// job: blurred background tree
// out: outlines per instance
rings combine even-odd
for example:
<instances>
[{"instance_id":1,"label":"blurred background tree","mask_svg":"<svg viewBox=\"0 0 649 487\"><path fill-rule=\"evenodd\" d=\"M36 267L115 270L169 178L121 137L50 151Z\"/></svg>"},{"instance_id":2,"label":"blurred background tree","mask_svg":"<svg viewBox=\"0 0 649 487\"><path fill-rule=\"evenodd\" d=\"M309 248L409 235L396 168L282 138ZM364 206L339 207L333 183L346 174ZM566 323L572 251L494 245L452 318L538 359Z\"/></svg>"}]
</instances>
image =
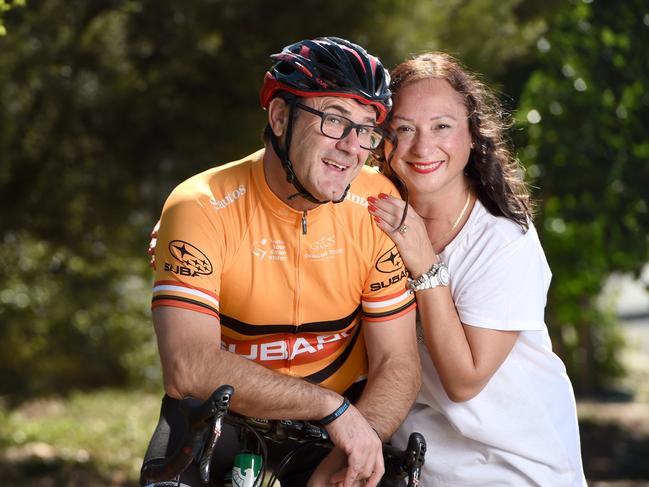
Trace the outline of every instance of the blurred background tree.
<instances>
[{"instance_id":1,"label":"blurred background tree","mask_svg":"<svg viewBox=\"0 0 649 487\"><path fill-rule=\"evenodd\" d=\"M0 38L0 221L0 393L31 394L93 386L159 383L159 372L148 310L151 278L145 253L149 231L170 189L183 179L212 165L243 156L260 146L264 117L257 96L270 54L301 38L335 34L362 44L390 66L410 55L438 48L455 54L499 90L507 107L519 115L519 130L514 135L540 202L538 225L555 276L547 314L554 339L580 392L592 392L620 372L615 324L592 304L612 270L637 271L647 259L647 129L647 59L642 50L647 44L648 2L609 3L588 1L382 0L350 3L343 0L196 0L180 2L169 0L33 0L0 16L8 34ZM4 0L0 6L19 4Z\"/></svg>"},{"instance_id":2,"label":"blurred background tree","mask_svg":"<svg viewBox=\"0 0 649 487\"><path fill-rule=\"evenodd\" d=\"M25 6L25 0L13 0L15 1L7 0L0 0L0 36L6 35L6 28L4 27L3 18L4 14L9 11L12 7L19 6Z\"/></svg>"},{"instance_id":3,"label":"blurred background tree","mask_svg":"<svg viewBox=\"0 0 649 487\"><path fill-rule=\"evenodd\" d=\"M518 117L524 127L517 143L541 202L540 213L542 240L554 274L554 281L549 298L548 315L555 344L566 361L578 391L588 393L610 388L610 380L622 373L618 358L622 342L613 311L598 306L597 300L608 277L615 271L639 274L649 257L649 210L647 206L649 193L649 57L641 54L643 47L649 45L649 10L646 2L578 2L553 17L552 26L537 41L536 66L530 72L518 105Z\"/></svg>"}]
</instances>

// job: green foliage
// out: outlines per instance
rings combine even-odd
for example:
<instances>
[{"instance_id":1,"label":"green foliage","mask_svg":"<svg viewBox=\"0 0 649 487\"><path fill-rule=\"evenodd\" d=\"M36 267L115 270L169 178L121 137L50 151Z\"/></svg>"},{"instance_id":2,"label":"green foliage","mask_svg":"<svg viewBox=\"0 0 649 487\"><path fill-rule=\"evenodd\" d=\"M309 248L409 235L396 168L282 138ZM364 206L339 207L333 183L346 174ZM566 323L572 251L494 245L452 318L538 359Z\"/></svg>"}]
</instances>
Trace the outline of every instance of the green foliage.
<instances>
[{"instance_id":1,"label":"green foliage","mask_svg":"<svg viewBox=\"0 0 649 487\"><path fill-rule=\"evenodd\" d=\"M398 2L397 14L386 23L383 32L386 40L384 52L396 54L397 58L388 60L390 64L395 64L409 55L436 49L440 49L455 55L473 70L488 75L493 79L503 73L508 63L527 55L531 47L545 27L544 15L556 7L557 0L544 2L542 11L534 11L538 6L537 2L525 2L521 0L504 0L497 2L486 1L442 0L422 2ZM424 28L413 27L413 19L417 19L417 24ZM397 44L393 50L387 47L393 42Z\"/></svg>"},{"instance_id":2,"label":"green foliage","mask_svg":"<svg viewBox=\"0 0 649 487\"><path fill-rule=\"evenodd\" d=\"M138 391L101 390L93 393L75 393L66 399L56 398L45 398L25 403L19 409L9 409L0 404L0 477L5 485L34 485L25 479L38 472L38 463L50 464L48 470L53 473L57 464L63 465L57 469L64 472L64 465L69 465L68 470L94 472L91 477L107 479L103 482L66 482L62 477L57 485L116 485L117 480L121 486L127 480L129 485L136 485L142 458L158 417L161 393L145 393Z\"/></svg>"},{"instance_id":3,"label":"green foliage","mask_svg":"<svg viewBox=\"0 0 649 487\"><path fill-rule=\"evenodd\" d=\"M168 191L183 178L220 162L231 160L260 147L264 117L256 96L271 53L300 38L334 34L360 42L392 63L409 53L430 30L430 25L443 26L441 14L452 11L459 23L465 16L459 2L434 15L427 13L421 29L393 29L390 25L404 26L412 14L411 3L380 0L355 4L352 16L347 3L316 0L301 2L210 0L188 2L136 0L98 2L43 0L13 11L5 18L11 34L0 40L0 203L2 209L0 288L1 292L0 372L7 377L0 392L36 392L92 385L117 384L152 377L151 370L157 370L148 308L150 275L144 253L148 232ZM509 2L500 13L509 19L515 2ZM402 32L420 33L401 40Z\"/></svg>"},{"instance_id":4,"label":"green foliage","mask_svg":"<svg viewBox=\"0 0 649 487\"><path fill-rule=\"evenodd\" d=\"M649 22L645 2L573 2L570 7L562 10L539 41L538 68L531 74L520 102L519 119L526 129L520 136L521 153L539 190L536 194L541 200L540 218L543 242L554 272L554 282L549 300L551 323L557 331L555 341L561 348L579 390L590 391L603 387L621 371L615 355L621 341L609 316L595 304L608 275L614 271L638 273L649 257L649 214L647 204L649 181L649 59L641 53L649 41Z\"/></svg>"},{"instance_id":5,"label":"green foliage","mask_svg":"<svg viewBox=\"0 0 649 487\"><path fill-rule=\"evenodd\" d=\"M0 37L5 36L7 32L3 22L3 18L6 12L17 6L23 6L26 4L26 0L0 0Z\"/></svg>"},{"instance_id":6,"label":"green foliage","mask_svg":"<svg viewBox=\"0 0 649 487\"><path fill-rule=\"evenodd\" d=\"M210 166L238 158L260 147L264 115L256 97L271 54L296 39L333 34L361 43L390 66L411 54L438 48L457 54L466 64L502 86L513 109L522 92L522 115L536 109L542 119L521 134L522 155L541 190L541 229L555 277L549 308L558 343L574 374L581 367L587 329L592 335L595 374L610 375L617 371L612 351L619 343L591 305L609 271L633 269L646 259L646 216L646 161L649 151L646 135L646 56L638 55L646 39L646 9L638 2L618 6L560 0L446 1L378 0L351 4L341 0L192 0L108 0L94 3L80 0L34 0L0 17L10 34L0 38L0 322L0 371L5 377L0 392L28 392L159 379L148 306L151 275L145 254L149 231L169 190L179 181ZM574 90L579 77L588 88L584 91ZM20 4L1 0L0 10Z\"/></svg>"},{"instance_id":7,"label":"green foliage","mask_svg":"<svg viewBox=\"0 0 649 487\"><path fill-rule=\"evenodd\" d=\"M26 233L7 233L0 247L0 265L4 271L0 278L0 360L0 374L3 378L0 393L40 393L54 390L58 392L101 384L121 385L159 377L155 361L156 352L148 316L149 280L143 278L143 259L122 255L106 256L106 248L101 243L88 241L82 254L63 246L55 246L43 240L37 240Z\"/></svg>"}]
</instances>

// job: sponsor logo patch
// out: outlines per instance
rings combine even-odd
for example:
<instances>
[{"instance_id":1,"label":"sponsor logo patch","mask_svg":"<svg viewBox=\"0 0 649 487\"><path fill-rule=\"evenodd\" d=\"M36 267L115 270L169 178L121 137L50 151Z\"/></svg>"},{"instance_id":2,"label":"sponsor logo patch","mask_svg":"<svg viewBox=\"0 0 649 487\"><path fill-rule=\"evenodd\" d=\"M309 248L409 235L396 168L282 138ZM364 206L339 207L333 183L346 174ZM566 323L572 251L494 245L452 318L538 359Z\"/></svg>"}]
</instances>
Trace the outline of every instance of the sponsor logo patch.
<instances>
[{"instance_id":1,"label":"sponsor logo patch","mask_svg":"<svg viewBox=\"0 0 649 487\"><path fill-rule=\"evenodd\" d=\"M251 251L254 256L258 257L260 261L268 260L277 261L285 261L288 259L285 241L279 240L275 240L267 238L262 238L252 244L252 247Z\"/></svg>"},{"instance_id":2,"label":"sponsor logo patch","mask_svg":"<svg viewBox=\"0 0 649 487\"><path fill-rule=\"evenodd\" d=\"M370 289L373 291L378 291L384 288L390 287L392 285L397 283L408 276L408 272L404 269L397 274L391 276L380 282L375 282L370 284Z\"/></svg>"},{"instance_id":3,"label":"sponsor logo patch","mask_svg":"<svg viewBox=\"0 0 649 487\"><path fill-rule=\"evenodd\" d=\"M165 262L165 270L170 271L176 274L189 276L206 275L210 275L213 271L212 265L208 257L199 249L190 243L180 240L172 240L168 246L170 254L183 265L175 265Z\"/></svg>"},{"instance_id":4,"label":"sponsor logo patch","mask_svg":"<svg viewBox=\"0 0 649 487\"><path fill-rule=\"evenodd\" d=\"M355 194L350 191L347 194L345 199L348 200L365 208L367 208L368 204L367 200L365 197Z\"/></svg>"},{"instance_id":5,"label":"sponsor logo patch","mask_svg":"<svg viewBox=\"0 0 649 487\"><path fill-rule=\"evenodd\" d=\"M343 253L343 248L336 248L336 237L333 235L326 235L322 236L314 242L308 245L309 250L304 254L305 258L319 260L333 258Z\"/></svg>"},{"instance_id":6,"label":"sponsor logo patch","mask_svg":"<svg viewBox=\"0 0 649 487\"><path fill-rule=\"evenodd\" d=\"M328 235L320 237L316 242L310 244L310 249L315 251L320 250L328 249L334 246L336 242L335 235Z\"/></svg>"},{"instance_id":7,"label":"sponsor logo patch","mask_svg":"<svg viewBox=\"0 0 649 487\"><path fill-rule=\"evenodd\" d=\"M403 268L403 263L395 245L392 248L379 257L374 267L379 271L383 273L390 274L400 270Z\"/></svg>"},{"instance_id":8,"label":"sponsor logo patch","mask_svg":"<svg viewBox=\"0 0 649 487\"><path fill-rule=\"evenodd\" d=\"M210 203L217 211L224 208L235 202L235 201L246 193L246 186L242 184L227 194L225 196L223 199L210 198Z\"/></svg>"},{"instance_id":9,"label":"sponsor logo patch","mask_svg":"<svg viewBox=\"0 0 649 487\"><path fill-rule=\"evenodd\" d=\"M328 356L344 344L351 332L350 330L330 335L308 335L277 340L275 335L257 340L243 341L234 340L226 337L222 337L221 348L230 352L235 353L245 358L259 362L293 361L300 355L305 354L309 361L313 359L318 360Z\"/></svg>"}]
</instances>

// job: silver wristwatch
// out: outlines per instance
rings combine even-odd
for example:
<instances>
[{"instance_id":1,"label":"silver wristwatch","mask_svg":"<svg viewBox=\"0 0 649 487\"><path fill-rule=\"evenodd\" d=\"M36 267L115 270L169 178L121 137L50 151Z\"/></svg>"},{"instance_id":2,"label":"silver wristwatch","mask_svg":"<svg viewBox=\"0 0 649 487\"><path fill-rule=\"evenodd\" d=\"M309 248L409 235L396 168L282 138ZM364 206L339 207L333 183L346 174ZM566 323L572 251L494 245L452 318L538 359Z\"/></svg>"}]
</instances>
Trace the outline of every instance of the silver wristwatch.
<instances>
[{"instance_id":1,"label":"silver wristwatch","mask_svg":"<svg viewBox=\"0 0 649 487\"><path fill-rule=\"evenodd\" d=\"M445 263L437 263L432 265L431 269L415 279L408 278L408 282L407 287L415 292L440 286L448 286L450 279L448 268Z\"/></svg>"}]
</instances>

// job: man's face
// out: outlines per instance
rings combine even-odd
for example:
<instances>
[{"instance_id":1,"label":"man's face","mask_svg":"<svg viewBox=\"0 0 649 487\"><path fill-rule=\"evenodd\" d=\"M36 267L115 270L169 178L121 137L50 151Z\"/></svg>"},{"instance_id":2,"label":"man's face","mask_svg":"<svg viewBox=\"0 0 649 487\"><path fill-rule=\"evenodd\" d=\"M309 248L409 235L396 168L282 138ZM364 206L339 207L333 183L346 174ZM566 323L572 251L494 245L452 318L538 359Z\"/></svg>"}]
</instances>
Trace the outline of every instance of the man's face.
<instances>
[{"instance_id":1,"label":"man's face","mask_svg":"<svg viewBox=\"0 0 649 487\"><path fill-rule=\"evenodd\" d=\"M318 200L339 200L343 195L346 188L359 173L369 154L369 150L361 148L356 130L352 129L347 136L339 140L329 138L321 133L321 117L296 107L292 138L289 156L298 179L307 190ZM301 100L301 104L329 114L335 114L345 117L358 124L375 125L376 113L374 109L349 98L333 97L312 97Z\"/></svg>"}]
</instances>

